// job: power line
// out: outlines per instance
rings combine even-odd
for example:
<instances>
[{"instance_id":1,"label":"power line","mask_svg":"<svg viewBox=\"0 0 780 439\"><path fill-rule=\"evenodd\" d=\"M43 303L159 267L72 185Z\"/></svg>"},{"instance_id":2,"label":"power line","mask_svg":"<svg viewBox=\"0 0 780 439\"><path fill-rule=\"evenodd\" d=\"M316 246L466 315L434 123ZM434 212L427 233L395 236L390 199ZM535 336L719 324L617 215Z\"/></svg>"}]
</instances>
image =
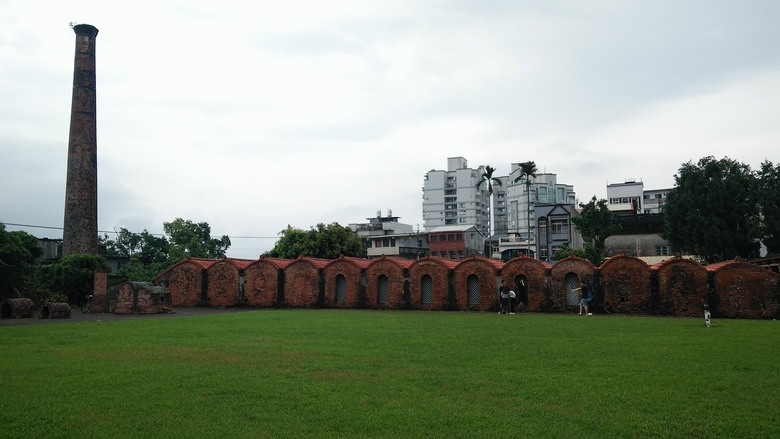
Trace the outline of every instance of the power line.
<instances>
[{"instance_id":1,"label":"power line","mask_svg":"<svg viewBox=\"0 0 780 439\"><path fill-rule=\"evenodd\" d=\"M7 225L13 226L35 228L57 230L63 230L63 227L44 226L27 224L14 223L4 222L0 222L1 223ZM227 235L231 239L278 239L278 236L233 236ZM107 231L105 230L98 230L99 233L112 233L117 234L116 230ZM165 234L153 233L149 233L150 235L155 236L166 236Z\"/></svg>"}]
</instances>

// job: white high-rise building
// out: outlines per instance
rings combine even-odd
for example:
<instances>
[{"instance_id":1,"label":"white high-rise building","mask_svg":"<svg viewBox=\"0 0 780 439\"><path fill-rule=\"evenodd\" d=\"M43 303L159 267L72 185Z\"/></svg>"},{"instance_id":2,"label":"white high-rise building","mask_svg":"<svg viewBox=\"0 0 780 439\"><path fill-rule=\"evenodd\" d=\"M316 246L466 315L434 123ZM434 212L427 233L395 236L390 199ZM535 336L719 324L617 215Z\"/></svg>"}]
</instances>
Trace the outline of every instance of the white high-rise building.
<instances>
[{"instance_id":1,"label":"white high-rise building","mask_svg":"<svg viewBox=\"0 0 780 439\"><path fill-rule=\"evenodd\" d=\"M448 158L448 167L446 171L440 170L432 170L426 173L423 188L423 227L427 232L435 227L473 225L486 236L488 227L489 193L485 184L477 187L484 171L482 167L475 169L469 168L466 158L461 157Z\"/></svg>"},{"instance_id":2,"label":"white high-rise building","mask_svg":"<svg viewBox=\"0 0 780 439\"><path fill-rule=\"evenodd\" d=\"M576 195L572 185L558 183L556 173L538 173L527 186L525 178L514 182L521 175L520 163L512 163L510 176L493 175L503 183L499 186L493 182L492 211L489 204L490 198L487 184L478 185L485 170L483 166L475 169L469 167L466 159L462 157L448 158L448 167L446 171L432 170L426 174L423 189L423 218L425 231L444 226L475 226L485 237L486 241L491 243L487 256L498 257L504 247L529 255L533 255L536 241L536 219L533 212L537 206L556 204L576 205ZM488 230L488 215L492 216Z\"/></svg>"}]
</instances>

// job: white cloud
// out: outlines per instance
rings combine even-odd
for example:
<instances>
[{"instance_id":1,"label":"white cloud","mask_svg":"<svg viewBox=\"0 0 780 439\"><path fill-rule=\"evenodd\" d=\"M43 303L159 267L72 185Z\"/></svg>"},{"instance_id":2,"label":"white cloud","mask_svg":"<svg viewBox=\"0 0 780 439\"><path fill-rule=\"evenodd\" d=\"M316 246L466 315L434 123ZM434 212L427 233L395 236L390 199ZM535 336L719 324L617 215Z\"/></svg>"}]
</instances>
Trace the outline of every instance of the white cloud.
<instances>
[{"instance_id":1,"label":"white cloud","mask_svg":"<svg viewBox=\"0 0 780 439\"><path fill-rule=\"evenodd\" d=\"M764 158L777 162L780 53L773 46L780 37L780 4L774 1L594 2L564 1L305 1L273 2L139 1L126 8L99 1L0 0L0 221L51 226L61 225L72 78L74 37L67 22L93 23L100 31L97 40L99 187L99 228L162 231L162 223L179 217L210 223L213 233L266 238L234 240L232 256L253 257L273 246L273 237L288 224L305 229L320 222L357 223L389 208L406 223L421 224L421 191L425 171L446 168L446 157L463 156L475 167L487 163L508 174L511 162L534 160L541 171L557 173L560 182L574 185L582 201L605 196L605 184L628 178L642 179L648 188L670 187L681 163L708 155L727 156L757 166ZM36 229L31 232L43 236L50 231Z\"/></svg>"}]
</instances>

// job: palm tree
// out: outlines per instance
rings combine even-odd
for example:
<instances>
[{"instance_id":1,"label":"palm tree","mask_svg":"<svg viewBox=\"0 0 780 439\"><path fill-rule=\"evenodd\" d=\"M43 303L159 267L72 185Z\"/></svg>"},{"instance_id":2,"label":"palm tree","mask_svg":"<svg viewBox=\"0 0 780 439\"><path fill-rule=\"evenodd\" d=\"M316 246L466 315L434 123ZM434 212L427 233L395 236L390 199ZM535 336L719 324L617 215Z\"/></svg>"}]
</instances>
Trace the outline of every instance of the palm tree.
<instances>
[{"instance_id":1,"label":"palm tree","mask_svg":"<svg viewBox=\"0 0 780 439\"><path fill-rule=\"evenodd\" d=\"M530 187L532 178L536 177L537 167L534 161L528 161L519 164L520 170L520 174L513 182L517 182L525 179L526 190L527 194L527 219L528 241L530 246L531 237L530 218L531 205L530 204Z\"/></svg>"},{"instance_id":2,"label":"palm tree","mask_svg":"<svg viewBox=\"0 0 780 439\"><path fill-rule=\"evenodd\" d=\"M490 198L489 197L488 214L488 243L490 242L491 234L492 196L494 192L493 189L493 185L494 183L499 186L503 185L502 184L501 180L492 176L496 169L489 165L484 166L484 170L480 177L480 181L477 183L476 188L479 189L483 184L483 183L487 182L487 187Z\"/></svg>"}]
</instances>

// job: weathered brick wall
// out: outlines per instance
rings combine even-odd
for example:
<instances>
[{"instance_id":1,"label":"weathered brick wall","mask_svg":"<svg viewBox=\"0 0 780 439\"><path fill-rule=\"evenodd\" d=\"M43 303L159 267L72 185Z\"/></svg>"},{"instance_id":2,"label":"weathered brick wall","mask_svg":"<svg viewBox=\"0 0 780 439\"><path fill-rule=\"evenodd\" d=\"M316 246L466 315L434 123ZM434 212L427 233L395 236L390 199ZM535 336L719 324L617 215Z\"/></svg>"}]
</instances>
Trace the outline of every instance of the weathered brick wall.
<instances>
[{"instance_id":1,"label":"weathered brick wall","mask_svg":"<svg viewBox=\"0 0 780 439\"><path fill-rule=\"evenodd\" d=\"M700 264L690 259L674 258L664 262L657 267L658 287L658 311L663 314L682 316L703 316L704 305L707 300L708 285L706 269Z\"/></svg>"},{"instance_id":2,"label":"weathered brick wall","mask_svg":"<svg viewBox=\"0 0 780 439\"><path fill-rule=\"evenodd\" d=\"M767 269L748 263L735 261L716 271L713 277L717 295L717 299L712 310L715 315L726 317L761 318L775 318L780 317L780 275Z\"/></svg>"},{"instance_id":3,"label":"weathered brick wall","mask_svg":"<svg viewBox=\"0 0 780 439\"><path fill-rule=\"evenodd\" d=\"M457 265L453 271L453 276L455 292L455 308L462 310L474 310L485 311L498 309L498 296L497 273L495 266L491 263L482 258L469 258ZM477 303L469 304L468 299L469 278L473 276L478 280L479 288L479 300Z\"/></svg>"},{"instance_id":4,"label":"weathered brick wall","mask_svg":"<svg viewBox=\"0 0 780 439\"><path fill-rule=\"evenodd\" d=\"M109 311L107 292L107 285L108 273L99 271L94 273L93 296L92 302L90 308L90 313L104 313Z\"/></svg>"},{"instance_id":5,"label":"weathered brick wall","mask_svg":"<svg viewBox=\"0 0 780 439\"><path fill-rule=\"evenodd\" d=\"M571 306L567 304L567 294L569 287L566 283L566 275L573 274L593 287L595 286L595 267L587 260L577 257L570 256L558 262L551 268L546 291L545 311L567 311Z\"/></svg>"},{"instance_id":6,"label":"weathered brick wall","mask_svg":"<svg viewBox=\"0 0 780 439\"><path fill-rule=\"evenodd\" d=\"M394 309L406 308L407 304L404 298L404 285L405 283L404 270L398 263L391 259L380 259L367 266L365 272L366 294L370 304L373 298L374 303L379 293L379 280L380 276L386 276L388 280L388 302L385 308Z\"/></svg>"},{"instance_id":7,"label":"weathered brick wall","mask_svg":"<svg viewBox=\"0 0 780 439\"><path fill-rule=\"evenodd\" d=\"M167 288L171 296L174 307L186 307L199 305L201 302L201 289L205 272L200 265L185 261L174 266L157 281Z\"/></svg>"},{"instance_id":8,"label":"weathered brick wall","mask_svg":"<svg viewBox=\"0 0 780 439\"><path fill-rule=\"evenodd\" d=\"M449 276L450 268L437 258L427 257L416 261L409 269L409 281L410 307L417 309L423 309L438 310L445 309L448 305L449 283ZM433 292L433 300L431 304L421 304L422 294L422 277L428 275L432 278Z\"/></svg>"},{"instance_id":9,"label":"weathered brick wall","mask_svg":"<svg viewBox=\"0 0 780 439\"><path fill-rule=\"evenodd\" d=\"M71 309L69 303L55 302L46 302L41 309L39 317L43 319L49 318L50 319L71 318Z\"/></svg>"},{"instance_id":10,"label":"weathered brick wall","mask_svg":"<svg viewBox=\"0 0 780 439\"><path fill-rule=\"evenodd\" d=\"M280 271L279 267L272 263L264 260L260 260L246 267L244 274L245 278L244 289L244 299L247 305L257 307L271 307L277 304L279 285L279 275Z\"/></svg>"},{"instance_id":11,"label":"weathered brick wall","mask_svg":"<svg viewBox=\"0 0 780 439\"><path fill-rule=\"evenodd\" d=\"M512 289L519 294L523 288L519 283L520 279L524 279L527 298L527 304L520 310L536 312L541 311L544 301L545 282L548 274L548 267L542 262L536 259L522 256L511 259L505 264L500 273L504 284Z\"/></svg>"},{"instance_id":12,"label":"weathered brick wall","mask_svg":"<svg viewBox=\"0 0 780 439\"><path fill-rule=\"evenodd\" d=\"M650 267L643 261L635 257L622 255L611 258L600 267L601 288L603 292L603 304L610 313L637 314L648 314L652 312L652 273Z\"/></svg>"},{"instance_id":13,"label":"weathered brick wall","mask_svg":"<svg viewBox=\"0 0 780 439\"><path fill-rule=\"evenodd\" d=\"M780 275L752 264L737 261L704 267L693 260L674 258L651 268L638 259L628 256L609 258L598 270L585 259L570 257L551 266L535 259L520 257L504 263L474 257L461 262L431 257L411 262L388 259L369 261L342 260L326 261L308 258L274 263L262 259L245 267L244 295L246 303L253 306L267 307L285 304L292 307L335 306L337 275L345 275L348 307L376 306L380 276L388 276L388 309L410 308L435 310L448 309L468 309L468 276L475 276L479 283L480 300L472 309L485 311L496 309L498 280L513 288L520 277L528 281L528 311L563 311L576 309L576 305L567 304L567 278L586 280L594 289L595 300L591 308L598 311L601 304L611 313L653 313L700 317L707 301L713 313L724 317L773 318L780 316ZM197 263L185 262L174 265L157 280L168 288L174 306L192 306L201 304L204 275L203 267L210 267L207 290L210 306L236 306L239 293L239 268L226 261L201 261ZM422 280L425 275L431 276L433 296L432 304L422 304ZM283 301L279 303L280 277L283 277Z\"/></svg>"},{"instance_id":14,"label":"weathered brick wall","mask_svg":"<svg viewBox=\"0 0 780 439\"><path fill-rule=\"evenodd\" d=\"M117 293L117 303L113 313L121 314L130 313L166 313L172 311L170 295L164 287L145 282L135 282L127 281L120 284Z\"/></svg>"},{"instance_id":15,"label":"weathered brick wall","mask_svg":"<svg viewBox=\"0 0 780 439\"><path fill-rule=\"evenodd\" d=\"M236 306L239 302L239 269L233 264L226 261L221 261L208 268L207 272L208 279L207 292L208 302L211 307L229 307Z\"/></svg>"},{"instance_id":16,"label":"weathered brick wall","mask_svg":"<svg viewBox=\"0 0 780 439\"><path fill-rule=\"evenodd\" d=\"M299 259L292 263L285 269L284 274L285 283L284 286L284 300L286 305L292 307L314 307L317 303L319 292L320 273L318 268L312 263L304 259Z\"/></svg>"},{"instance_id":17,"label":"weathered brick wall","mask_svg":"<svg viewBox=\"0 0 780 439\"><path fill-rule=\"evenodd\" d=\"M123 282L116 291L116 305L114 309L114 313L122 314L129 313L133 313L134 311L136 299L136 292L132 282Z\"/></svg>"},{"instance_id":18,"label":"weathered brick wall","mask_svg":"<svg viewBox=\"0 0 780 439\"><path fill-rule=\"evenodd\" d=\"M0 317L5 318L32 318L35 311L34 302L28 298L6 298L0 304Z\"/></svg>"},{"instance_id":19,"label":"weathered brick wall","mask_svg":"<svg viewBox=\"0 0 780 439\"><path fill-rule=\"evenodd\" d=\"M343 260L336 260L327 266L321 271L324 278L324 300L322 305L326 307L348 307L353 308L358 306L360 295L360 288L362 279L361 268L351 261L342 259ZM345 290L345 300L342 304L337 302L337 278L340 274L344 276Z\"/></svg>"}]
</instances>

